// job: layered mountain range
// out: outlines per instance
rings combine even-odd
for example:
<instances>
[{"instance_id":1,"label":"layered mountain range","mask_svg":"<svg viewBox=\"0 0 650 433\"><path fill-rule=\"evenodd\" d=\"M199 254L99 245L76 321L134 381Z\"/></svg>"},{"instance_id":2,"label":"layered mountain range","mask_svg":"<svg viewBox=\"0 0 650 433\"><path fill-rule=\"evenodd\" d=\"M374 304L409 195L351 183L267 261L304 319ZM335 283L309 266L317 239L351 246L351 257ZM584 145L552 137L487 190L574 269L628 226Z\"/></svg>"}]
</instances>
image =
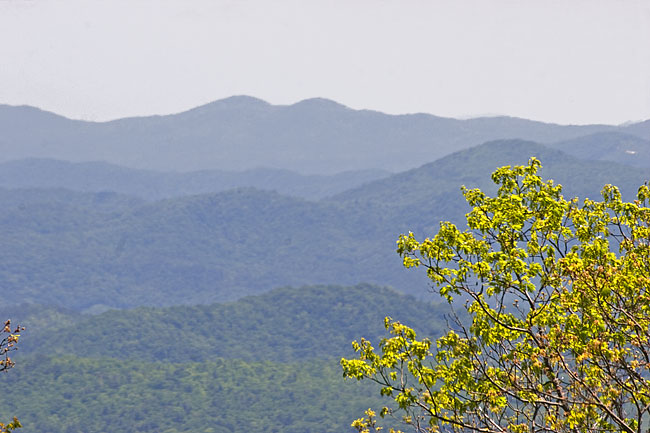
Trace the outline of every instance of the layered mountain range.
<instances>
[{"instance_id":1,"label":"layered mountain range","mask_svg":"<svg viewBox=\"0 0 650 433\"><path fill-rule=\"evenodd\" d=\"M423 272L404 269L395 249L397 236L412 230L419 238L434 235L441 220L463 225L468 208L460 186L496 192L489 175L498 166L527 163L534 156L543 162L542 177L562 184L565 197L598 198L603 184L617 184L626 200L633 199L639 185L650 180L650 124L563 126L505 117L458 120L423 114L396 116L355 109L317 98L289 106L274 106L251 97L233 97L182 113L97 123L71 120L30 107L0 107L0 316L28 327L20 338L20 350L12 355L18 364L6 377L0 421L18 415L26 432L100 432L118 430L145 432L342 432L367 408L385 405L373 387L342 381L338 360L352 354L350 341L365 337L377 343L384 334L383 317L391 316L414 328L420 336L437 337L458 318L451 306L434 295Z\"/></svg>"},{"instance_id":2,"label":"layered mountain range","mask_svg":"<svg viewBox=\"0 0 650 433\"><path fill-rule=\"evenodd\" d=\"M0 233L3 239L0 264L0 295L5 303L47 303L80 310L156 305L193 304L232 300L279 286L319 283L354 284L361 282L391 285L410 294L426 293L426 282L422 275L404 270L394 251L398 234L412 231L421 236L433 234L440 220L461 222L468 209L460 192L460 186L479 187L489 192L494 189L489 176L495 167L507 164L524 164L534 155L544 163L542 175L565 185L566 195L597 198L604 183L617 184L626 198L632 198L638 186L648 179L648 170L609 162L581 160L547 146L519 140L503 140L488 143L456 153L420 167L366 183L319 200L308 200L261 189L243 188L152 201L113 192L83 192L66 189L0 189Z\"/></svg>"}]
</instances>

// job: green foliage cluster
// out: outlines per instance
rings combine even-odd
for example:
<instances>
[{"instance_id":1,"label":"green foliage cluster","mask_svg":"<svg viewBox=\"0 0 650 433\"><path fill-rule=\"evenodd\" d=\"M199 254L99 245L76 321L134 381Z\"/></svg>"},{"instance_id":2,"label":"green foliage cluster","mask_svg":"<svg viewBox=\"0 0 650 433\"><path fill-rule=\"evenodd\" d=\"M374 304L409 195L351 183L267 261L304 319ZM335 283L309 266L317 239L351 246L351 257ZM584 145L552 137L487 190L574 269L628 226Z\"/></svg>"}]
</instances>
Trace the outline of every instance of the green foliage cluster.
<instances>
[{"instance_id":1,"label":"green foliage cluster","mask_svg":"<svg viewBox=\"0 0 650 433\"><path fill-rule=\"evenodd\" d=\"M538 176L539 161L532 158L527 166L501 167L491 177L498 186L497 196L491 198L479 189L464 189L464 196L472 209L467 215L468 230L461 230L449 222L442 222L436 236L418 242L412 233L400 237L397 247L406 268L423 267L441 295L451 303L461 296L472 323L450 331L433 343L428 339L417 339L415 330L387 317L385 324L391 336L382 340L378 351L365 339L353 344L359 358L341 360L345 377L374 380L382 385L381 395L390 396L406 415L405 420L422 432L450 431L513 432L645 432L650 418L650 240L650 189L647 183L639 188L635 202L623 202L618 188L606 184L602 192L603 201L564 199L561 186ZM357 422L358 431L369 431L374 421L370 415ZM386 408L380 415L392 413Z\"/></svg>"},{"instance_id":2,"label":"green foliage cluster","mask_svg":"<svg viewBox=\"0 0 650 433\"><path fill-rule=\"evenodd\" d=\"M4 324L0 332L0 372L5 372L13 367L16 363L10 358L10 353L14 352L17 348L18 341L20 336L19 332L21 332L25 328L16 325L12 326L10 318ZM0 422L0 433L8 433L23 426L14 415L12 422L4 423Z\"/></svg>"}]
</instances>

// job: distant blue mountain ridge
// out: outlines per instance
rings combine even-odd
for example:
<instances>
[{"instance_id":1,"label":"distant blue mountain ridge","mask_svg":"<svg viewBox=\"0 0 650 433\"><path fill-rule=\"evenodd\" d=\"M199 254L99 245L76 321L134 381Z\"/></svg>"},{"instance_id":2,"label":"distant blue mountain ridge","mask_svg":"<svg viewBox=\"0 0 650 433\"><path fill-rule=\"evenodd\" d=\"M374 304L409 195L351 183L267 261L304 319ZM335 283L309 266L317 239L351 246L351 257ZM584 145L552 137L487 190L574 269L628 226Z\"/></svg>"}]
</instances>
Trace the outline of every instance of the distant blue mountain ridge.
<instances>
[{"instance_id":1,"label":"distant blue mountain ridge","mask_svg":"<svg viewBox=\"0 0 650 433\"><path fill-rule=\"evenodd\" d=\"M31 107L0 105L0 162L28 158L48 158L76 162L103 161L131 168L182 172L204 170L242 171L262 167L291 170L303 174L332 174L348 171L375 169L396 172L416 167L457 151L496 139L523 139L543 143L564 142L602 132L621 133L650 141L650 121L621 126L601 125L569 126L545 123L510 117L490 117L462 120L439 117L428 114L391 115L369 110L354 110L332 101L320 98L309 99L292 105L275 105L247 96L236 96L213 102L178 114L128 118L105 122L89 122L69 119Z\"/></svg>"}]
</instances>

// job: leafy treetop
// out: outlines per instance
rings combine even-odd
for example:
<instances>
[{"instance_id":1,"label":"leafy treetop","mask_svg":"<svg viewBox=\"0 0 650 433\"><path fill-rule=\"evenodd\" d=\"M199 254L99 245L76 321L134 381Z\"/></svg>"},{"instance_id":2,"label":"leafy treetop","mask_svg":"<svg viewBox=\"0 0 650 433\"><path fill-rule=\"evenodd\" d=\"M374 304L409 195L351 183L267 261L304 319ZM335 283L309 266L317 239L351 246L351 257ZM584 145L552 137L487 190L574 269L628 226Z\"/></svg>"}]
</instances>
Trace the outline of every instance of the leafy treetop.
<instances>
[{"instance_id":1,"label":"leafy treetop","mask_svg":"<svg viewBox=\"0 0 650 433\"><path fill-rule=\"evenodd\" d=\"M373 380L381 385L381 394L392 397L397 407L404 412L404 420L420 432L449 431L502 432L640 432L648 428L650 419L650 215L648 183L640 187L635 202L623 202L617 188L608 184L602 191L602 201L564 199L561 186L537 176L540 162L532 157L527 166L501 167L491 177L499 187L496 197L489 197L480 190L463 188L463 193L472 210L466 215L469 229L461 230L449 222L441 222L438 234L419 242L412 233L400 236L397 247L406 268L423 267L441 295L451 303L461 301L469 314L469 321L456 320L456 325L434 343L427 339L418 339L413 330L387 317L385 324L391 336L382 340L377 351L366 339L353 343L359 358L341 360L345 378ZM361 433L379 430L372 410L353 424ZM392 409L384 408L379 415L393 414Z\"/></svg>"}]
</instances>

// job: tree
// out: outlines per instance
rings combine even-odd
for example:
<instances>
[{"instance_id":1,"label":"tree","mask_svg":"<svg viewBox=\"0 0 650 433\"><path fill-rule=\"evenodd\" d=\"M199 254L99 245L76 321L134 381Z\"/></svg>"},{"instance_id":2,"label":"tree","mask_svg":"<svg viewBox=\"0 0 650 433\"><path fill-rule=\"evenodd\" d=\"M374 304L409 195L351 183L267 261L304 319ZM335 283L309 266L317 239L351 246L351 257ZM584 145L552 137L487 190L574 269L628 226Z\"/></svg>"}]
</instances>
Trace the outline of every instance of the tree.
<instances>
[{"instance_id":1,"label":"tree","mask_svg":"<svg viewBox=\"0 0 650 433\"><path fill-rule=\"evenodd\" d=\"M0 372L6 371L14 366L16 364L10 358L9 353L17 349L17 345L19 337L19 332L25 328L18 326L12 329L11 320L7 320L2 331L0 331L1 336L0 339ZM0 422L0 433L7 433L18 428L23 427L15 416L12 421L6 424Z\"/></svg>"},{"instance_id":2,"label":"tree","mask_svg":"<svg viewBox=\"0 0 650 433\"><path fill-rule=\"evenodd\" d=\"M494 198L479 190L463 188L463 193L472 210L466 215L468 230L461 230L449 222L442 222L435 237L419 242L412 233L400 236L397 249L406 268L424 268L435 289L453 305L461 304L468 314L466 321L455 316L446 334L433 343L428 339L418 339L412 329L387 317L385 323L390 336L382 340L377 351L365 338L353 344L359 358L341 360L345 378L369 379L381 384L381 394L393 398L396 410L384 408L379 415L403 413L403 419L419 432L448 431L501 432L641 432L650 429L650 216L648 183L640 187L635 202L623 202L617 188L607 184L602 191L602 201L563 199L560 186L538 177L539 161L532 157L527 166L501 167L491 175L499 190ZM377 421L373 411L353 424L360 432L376 431Z\"/></svg>"}]
</instances>

